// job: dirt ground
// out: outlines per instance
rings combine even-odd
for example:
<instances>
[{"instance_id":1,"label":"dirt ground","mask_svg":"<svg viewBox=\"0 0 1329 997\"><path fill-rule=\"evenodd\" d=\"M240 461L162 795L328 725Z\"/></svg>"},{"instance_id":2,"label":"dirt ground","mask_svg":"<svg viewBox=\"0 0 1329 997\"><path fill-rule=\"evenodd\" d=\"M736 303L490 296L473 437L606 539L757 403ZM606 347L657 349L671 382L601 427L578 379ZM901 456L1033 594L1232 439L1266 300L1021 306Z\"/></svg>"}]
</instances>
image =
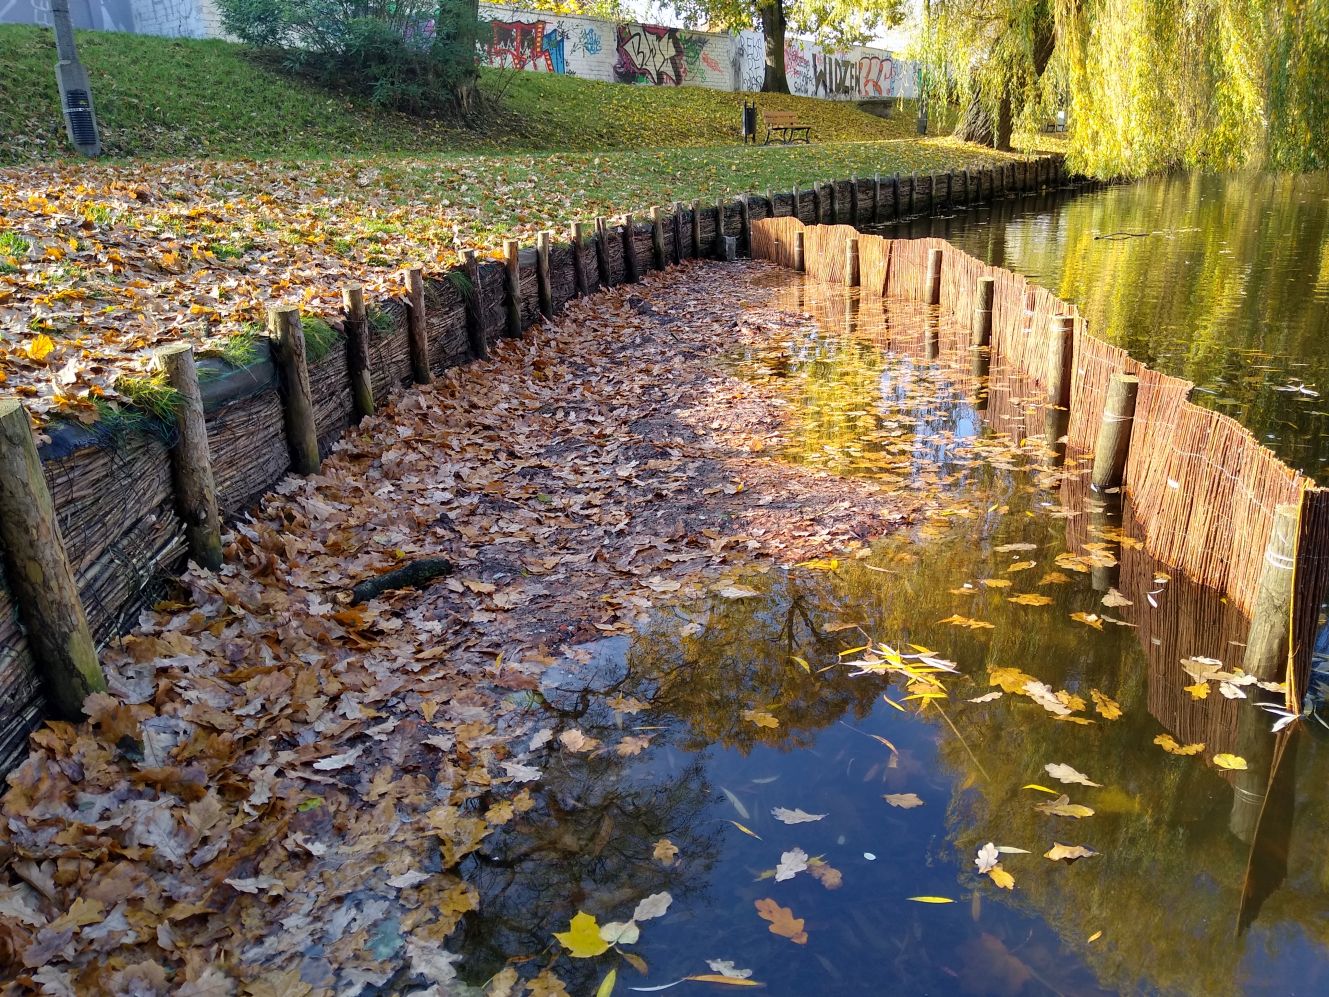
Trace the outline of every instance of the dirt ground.
<instances>
[{"instance_id":1,"label":"dirt ground","mask_svg":"<svg viewBox=\"0 0 1329 997\"><path fill-rule=\"evenodd\" d=\"M0 834L0 957L11 992L218 995L224 994L471 993L455 981L447 937L479 896L455 871L459 860L532 802L522 784L538 779L543 756L567 746L516 744L515 700L579 642L632 630L658 606L704 596L733 597L745 573L853 551L923 514L926 494L890 495L880 483L832 475L782 458L794 400L730 375L729 360L811 320L768 305L775 276L765 264L696 264L571 305L555 320L422 390L404 393L342 441L317 477L287 480L229 533L222 572L190 571L177 599L144 616L135 632L104 654L113 690L88 701L89 724L52 723L32 737L31 757L11 776ZM398 591L356 607L346 597L352 584L422 557L447 557L456 571L422 591ZM526 968L523 982L497 977L485 993L565 993L553 973Z\"/></svg>"}]
</instances>

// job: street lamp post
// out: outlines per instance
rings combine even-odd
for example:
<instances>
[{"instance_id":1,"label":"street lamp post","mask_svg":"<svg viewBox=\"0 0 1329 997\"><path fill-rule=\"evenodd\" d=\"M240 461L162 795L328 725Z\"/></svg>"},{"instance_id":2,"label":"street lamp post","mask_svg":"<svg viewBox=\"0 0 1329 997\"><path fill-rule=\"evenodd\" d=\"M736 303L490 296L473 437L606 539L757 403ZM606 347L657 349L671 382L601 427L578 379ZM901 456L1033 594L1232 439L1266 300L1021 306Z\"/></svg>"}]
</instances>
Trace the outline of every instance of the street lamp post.
<instances>
[{"instance_id":1,"label":"street lamp post","mask_svg":"<svg viewBox=\"0 0 1329 997\"><path fill-rule=\"evenodd\" d=\"M69 140L81 154L91 157L100 156L101 146L87 73L77 56L68 0L52 0L51 11L53 16L57 53L56 73L64 119Z\"/></svg>"}]
</instances>

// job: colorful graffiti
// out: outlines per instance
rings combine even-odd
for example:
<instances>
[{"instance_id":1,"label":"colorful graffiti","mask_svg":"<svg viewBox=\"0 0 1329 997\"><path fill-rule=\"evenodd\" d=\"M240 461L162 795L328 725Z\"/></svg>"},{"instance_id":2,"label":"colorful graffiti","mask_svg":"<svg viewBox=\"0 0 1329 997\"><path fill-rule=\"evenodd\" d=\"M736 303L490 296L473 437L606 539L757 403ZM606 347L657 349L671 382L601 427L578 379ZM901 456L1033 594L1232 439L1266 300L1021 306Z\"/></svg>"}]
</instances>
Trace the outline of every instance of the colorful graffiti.
<instances>
[{"instance_id":1,"label":"colorful graffiti","mask_svg":"<svg viewBox=\"0 0 1329 997\"><path fill-rule=\"evenodd\" d=\"M857 63L831 55L813 52L812 61L814 83L812 95L830 98L857 95L859 91L859 68Z\"/></svg>"},{"instance_id":2,"label":"colorful graffiti","mask_svg":"<svg viewBox=\"0 0 1329 997\"><path fill-rule=\"evenodd\" d=\"M656 85L682 85L686 75L687 56L678 29L665 27L634 24L621 24L617 26L618 59L614 67L615 76L620 82L649 83Z\"/></svg>"},{"instance_id":3,"label":"colorful graffiti","mask_svg":"<svg viewBox=\"0 0 1329 997\"><path fill-rule=\"evenodd\" d=\"M812 62L800 43L796 42L785 46L785 59L786 79L791 93L802 95L812 95L814 88ZM764 51L762 58L764 82ZM762 88L760 83L755 89Z\"/></svg>"},{"instance_id":4,"label":"colorful graffiti","mask_svg":"<svg viewBox=\"0 0 1329 997\"><path fill-rule=\"evenodd\" d=\"M890 97L899 95L897 88L901 82L896 80L896 64L892 56L865 55L858 60L859 82L859 91L862 97Z\"/></svg>"},{"instance_id":5,"label":"colorful graffiti","mask_svg":"<svg viewBox=\"0 0 1329 997\"><path fill-rule=\"evenodd\" d=\"M566 58L563 50L564 35L558 31L546 32L548 26L542 21L491 21L492 39L488 49L489 62L499 66L520 69L543 69L549 72L564 72L566 68Z\"/></svg>"}]
</instances>

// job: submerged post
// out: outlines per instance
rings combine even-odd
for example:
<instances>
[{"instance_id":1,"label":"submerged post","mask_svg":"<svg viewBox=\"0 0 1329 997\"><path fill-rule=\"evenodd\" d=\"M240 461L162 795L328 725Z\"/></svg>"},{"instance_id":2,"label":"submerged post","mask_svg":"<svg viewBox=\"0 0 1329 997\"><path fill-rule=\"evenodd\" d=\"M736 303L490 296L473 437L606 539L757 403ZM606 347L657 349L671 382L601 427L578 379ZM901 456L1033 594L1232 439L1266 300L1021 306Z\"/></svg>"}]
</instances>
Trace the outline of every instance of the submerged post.
<instances>
[{"instance_id":1,"label":"submerged post","mask_svg":"<svg viewBox=\"0 0 1329 997\"><path fill-rule=\"evenodd\" d=\"M3 549L8 585L24 628L32 656L53 709L64 719L80 719L84 698L107 687L65 548L26 410L17 399L0 399L0 545Z\"/></svg>"},{"instance_id":2,"label":"submerged post","mask_svg":"<svg viewBox=\"0 0 1329 997\"><path fill-rule=\"evenodd\" d=\"M1091 478L1092 485L1100 490L1120 487L1122 483L1127 460L1139 382L1138 376L1114 372L1110 379L1103 413L1094 449L1094 460Z\"/></svg>"},{"instance_id":3,"label":"submerged post","mask_svg":"<svg viewBox=\"0 0 1329 997\"><path fill-rule=\"evenodd\" d=\"M375 407L370 369L368 318L362 285L351 285L343 288L343 303L345 315L343 326L346 337L348 374L353 402L353 409L357 420L373 414Z\"/></svg>"},{"instance_id":4,"label":"submerged post","mask_svg":"<svg viewBox=\"0 0 1329 997\"><path fill-rule=\"evenodd\" d=\"M586 240L585 222L575 222L572 227L572 256L575 293L577 297L585 297L589 292L589 287L583 254L583 250Z\"/></svg>"},{"instance_id":5,"label":"submerged post","mask_svg":"<svg viewBox=\"0 0 1329 997\"><path fill-rule=\"evenodd\" d=\"M995 279L991 277L980 277L977 283L974 312L971 323L971 346L990 346L993 318L993 309L995 297Z\"/></svg>"},{"instance_id":6,"label":"submerged post","mask_svg":"<svg viewBox=\"0 0 1329 997\"><path fill-rule=\"evenodd\" d=\"M666 257L663 216L660 205L656 205L651 208L653 264L656 270L664 270L667 264Z\"/></svg>"},{"instance_id":7,"label":"submerged post","mask_svg":"<svg viewBox=\"0 0 1329 997\"><path fill-rule=\"evenodd\" d=\"M1047 370L1048 378L1048 399L1051 405L1065 409L1069 409L1074 354L1073 339L1073 318L1068 315L1057 315L1052 317L1050 325L1049 350Z\"/></svg>"},{"instance_id":8,"label":"submerged post","mask_svg":"<svg viewBox=\"0 0 1329 997\"><path fill-rule=\"evenodd\" d=\"M412 267L405 272L405 281L407 289L409 347L413 381L419 385L429 384L432 380L429 365L429 348L423 284L423 270L419 267Z\"/></svg>"},{"instance_id":9,"label":"submerged post","mask_svg":"<svg viewBox=\"0 0 1329 997\"><path fill-rule=\"evenodd\" d=\"M517 239L505 239L504 244L505 276L505 300L506 322L505 335L510 338L522 338L521 303L522 294L519 253L521 248Z\"/></svg>"},{"instance_id":10,"label":"submerged post","mask_svg":"<svg viewBox=\"0 0 1329 997\"><path fill-rule=\"evenodd\" d=\"M466 296L465 307L465 317L469 351L475 359L489 359L489 353L484 326L485 301L479 263L475 250L467 249L460 252L463 265L469 284L469 292Z\"/></svg>"},{"instance_id":11,"label":"submerged post","mask_svg":"<svg viewBox=\"0 0 1329 997\"><path fill-rule=\"evenodd\" d=\"M793 269L800 273L805 272L805 234L803 230L799 230L794 233L793 256Z\"/></svg>"},{"instance_id":12,"label":"submerged post","mask_svg":"<svg viewBox=\"0 0 1329 997\"><path fill-rule=\"evenodd\" d=\"M1263 681L1282 681L1287 661L1287 641L1292 600L1295 555L1300 508L1294 504L1281 504L1276 507L1257 587L1242 666L1245 671Z\"/></svg>"},{"instance_id":13,"label":"submerged post","mask_svg":"<svg viewBox=\"0 0 1329 997\"><path fill-rule=\"evenodd\" d=\"M550 269L550 251L552 240L552 232L543 229L537 235L537 287L539 308L542 316L546 319L551 319L554 313Z\"/></svg>"},{"instance_id":14,"label":"submerged post","mask_svg":"<svg viewBox=\"0 0 1329 997\"><path fill-rule=\"evenodd\" d=\"M601 288L607 288L611 286L611 278L608 255L608 227L606 218L602 216L597 216L594 221L598 281Z\"/></svg>"},{"instance_id":15,"label":"submerged post","mask_svg":"<svg viewBox=\"0 0 1329 997\"><path fill-rule=\"evenodd\" d=\"M179 394L180 402L177 414L177 437L170 453L177 508L184 526L191 559L200 565L214 571L221 567L222 559L220 521L214 476L211 465L203 403L193 351L189 344L179 342L156 352L156 363L165 373L169 384Z\"/></svg>"},{"instance_id":16,"label":"submerged post","mask_svg":"<svg viewBox=\"0 0 1329 997\"><path fill-rule=\"evenodd\" d=\"M845 284L849 287L857 287L860 283L859 248L857 238L851 238L846 241L845 252Z\"/></svg>"},{"instance_id":17,"label":"submerged post","mask_svg":"<svg viewBox=\"0 0 1329 997\"><path fill-rule=\"evenodd\" d=\"M929 249L924 294L924 304L938 305L940 301L942 265L943 256L942 249Z\"/></svg>"},{"instance_id":18,"label":"submerged post","mask_svg":"<svg viewBox=\"0 0 1329 997\"><path fill-rule=\"evenodd\" d=\"M308 374L306 348L299 309L294 307L270 308L268 316L270 334L275 337L276 355L284 392L283 402L286 433L294 472L303 475L315 474L321 469L314 410Z\"/></svg>"}]
</instances>

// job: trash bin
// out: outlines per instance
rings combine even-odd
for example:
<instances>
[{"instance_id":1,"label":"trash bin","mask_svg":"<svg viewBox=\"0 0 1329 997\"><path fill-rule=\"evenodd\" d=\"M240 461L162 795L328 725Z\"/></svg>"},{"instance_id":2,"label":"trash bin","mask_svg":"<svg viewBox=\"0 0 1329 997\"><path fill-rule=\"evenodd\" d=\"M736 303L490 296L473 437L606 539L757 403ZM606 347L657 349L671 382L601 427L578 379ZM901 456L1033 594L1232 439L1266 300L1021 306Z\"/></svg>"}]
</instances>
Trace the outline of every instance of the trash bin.
<instances>
[{"instance_id":1,"label":"trash bin","mask_svg":"<svg viewBox=\"0 0 1329 997\"><path fill-rule=\"evenodd\" d=\"M757 132L757 106L755 101L750 103L745 100L742 111L742 134L745 145L750 141L755 144Z\"/></svg>"}]
</instances>

